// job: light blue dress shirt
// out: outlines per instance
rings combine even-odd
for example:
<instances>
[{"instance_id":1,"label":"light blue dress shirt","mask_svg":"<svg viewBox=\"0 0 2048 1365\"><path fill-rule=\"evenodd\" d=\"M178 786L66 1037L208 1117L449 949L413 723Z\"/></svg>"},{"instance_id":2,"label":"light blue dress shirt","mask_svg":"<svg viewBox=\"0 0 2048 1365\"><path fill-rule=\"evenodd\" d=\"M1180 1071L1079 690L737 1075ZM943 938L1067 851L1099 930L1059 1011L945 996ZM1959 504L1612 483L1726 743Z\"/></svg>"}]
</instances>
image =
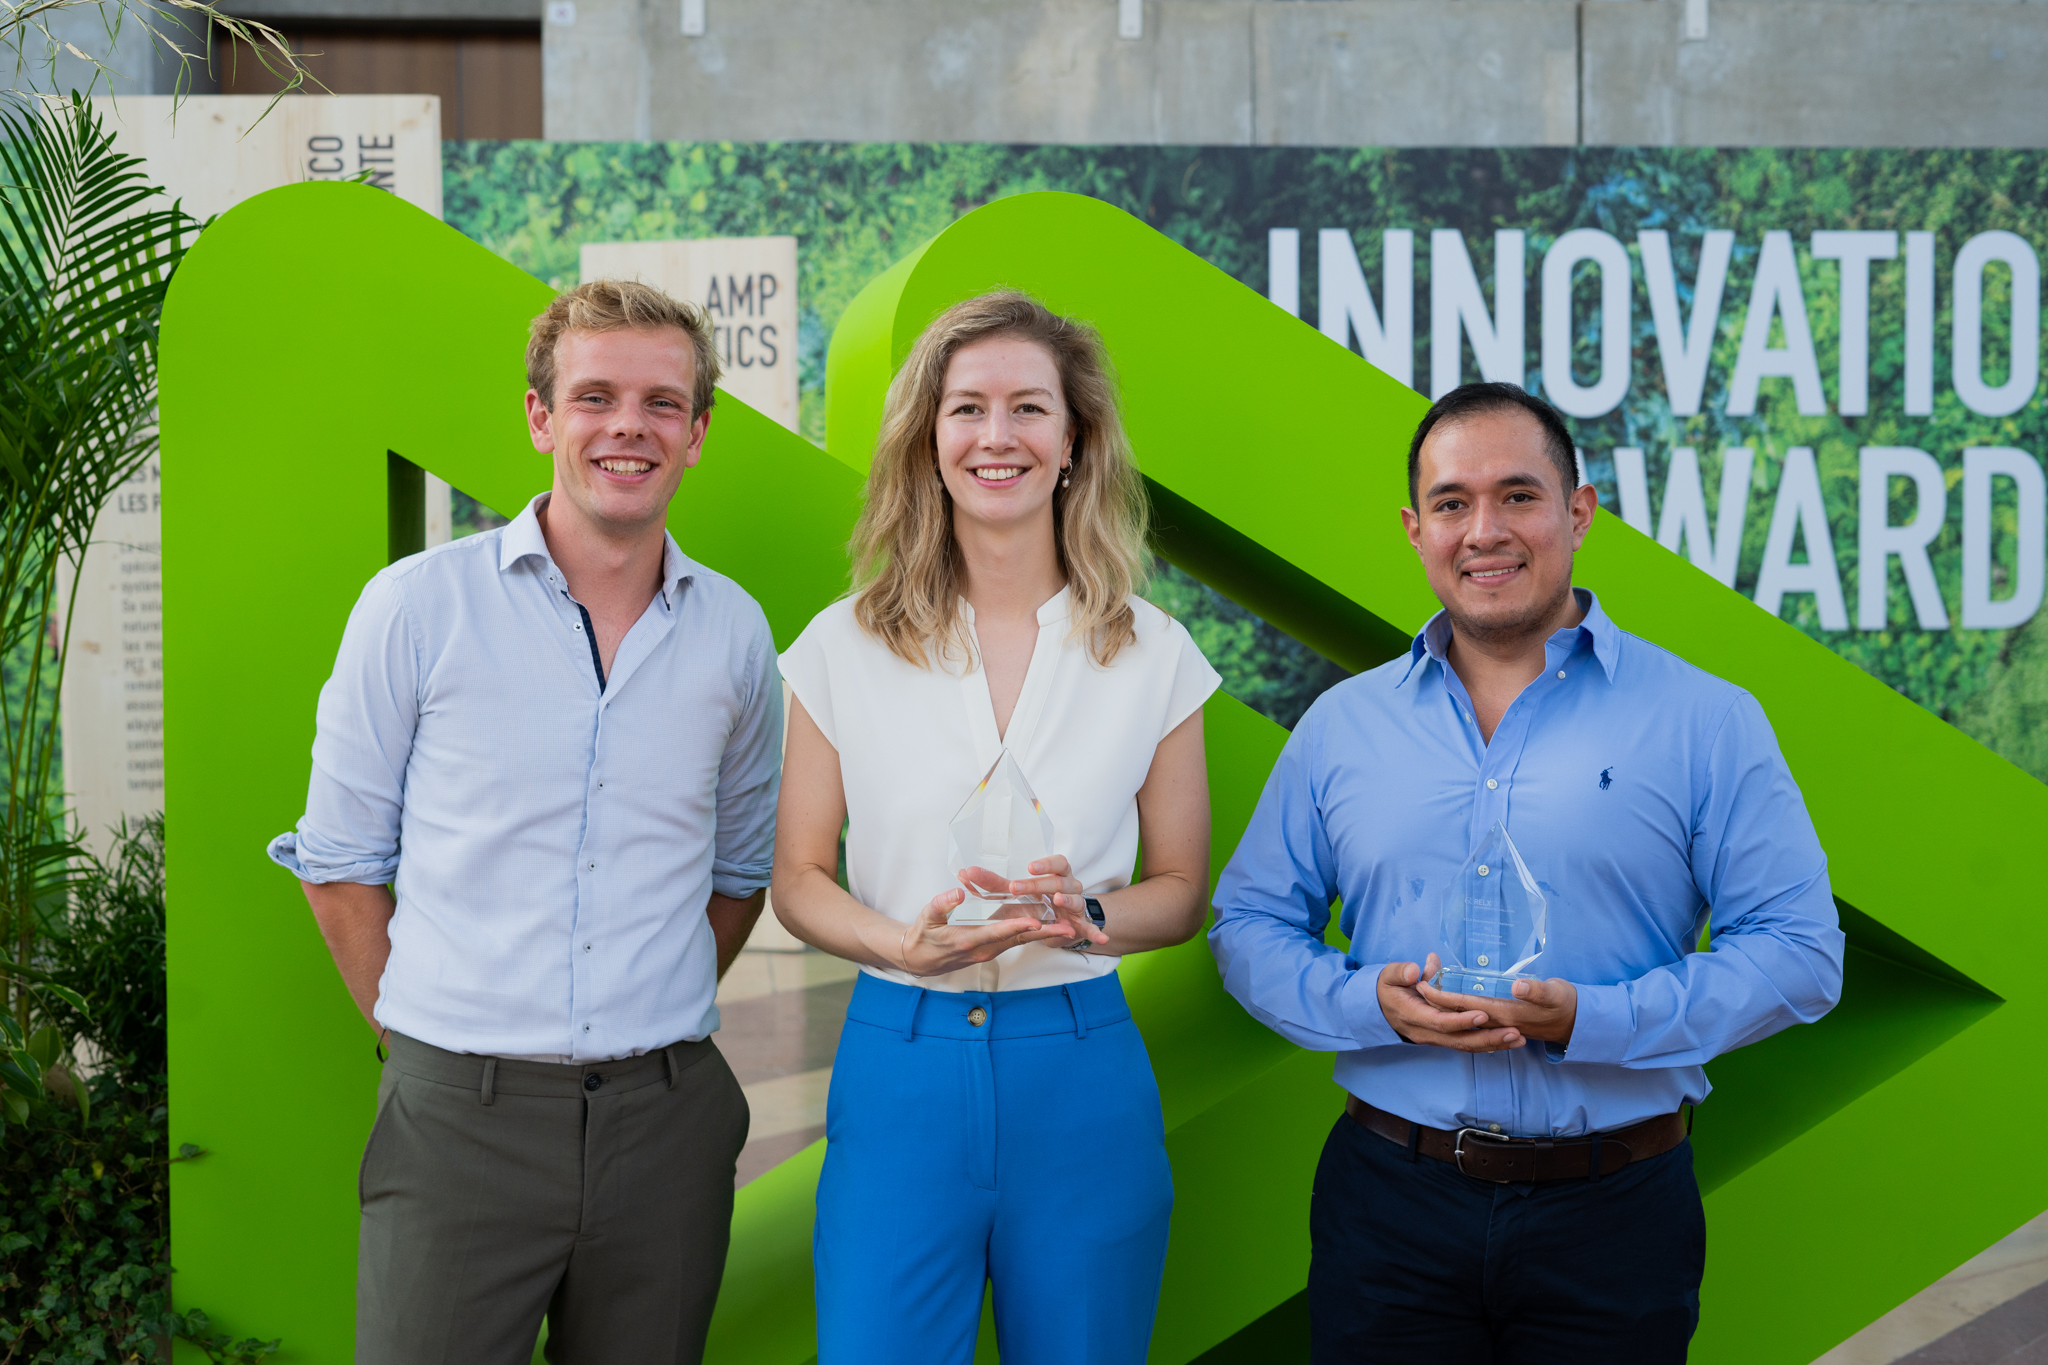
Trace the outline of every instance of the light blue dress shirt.
<instances>
[{"instance_id":1,"label":"light blue dress shirt","mask_svg":"<svg viewBox=\"0 0 2048 1365\"><path fill-rule=\"evenodd\" d=\"M549 554L536 515L545 493L509 524L399 561L372 578L353 611L320 701L307 808L296 830L272 841L269 856L307 882L393 883L396 905L376 1015L379 1024L446 1050L577 1063L623 1057L706 1036L717 1027L715 939L705 914L709 892L743 898L770 881L783 707L771 633L760 607L732 581L693 562L667 537L661 590L624 638L601 688L586 619Z\"/></svg>"},{"instance_id":2,"label":"light blue dress shirt","mask_svg":"<svg viewBox=\"0 0 2048 1365\"><path fill-rule=\"evenodd\" d=\"M1567 1136L1622 1127L1706 1098L1705 1062L1722 1053L1823 1015L1840 997L1843 944L1820 845L1761 707L1749 694L1616 627L1583 588L1584 623L1549 637L1545 672L1509 706L1488 744L1479 735L1466 689L1445 660L1450 621L1439 612L1405 656L1331 688L1294 729L1220 885L1210 940L1227 988L1260 1021L1305 1048L1337 1052L1336 1081L1364 1101L1432 1128L1479 1126L1525 1136ZM1578 985L1577 1021L1567 1049L1535 1042L1514 1050L1473 1056L1402 1040L1377 1003L1377 977L1388 962L1419 962L1442 945L1442 899L1454 875L1494 822L1503 822L1548 901L1549 948L1529 971ZM1349 953L1322 942L1337 897ZM1710 920L1711 951L1693 951Z\"/></svg>"}]
</instances>

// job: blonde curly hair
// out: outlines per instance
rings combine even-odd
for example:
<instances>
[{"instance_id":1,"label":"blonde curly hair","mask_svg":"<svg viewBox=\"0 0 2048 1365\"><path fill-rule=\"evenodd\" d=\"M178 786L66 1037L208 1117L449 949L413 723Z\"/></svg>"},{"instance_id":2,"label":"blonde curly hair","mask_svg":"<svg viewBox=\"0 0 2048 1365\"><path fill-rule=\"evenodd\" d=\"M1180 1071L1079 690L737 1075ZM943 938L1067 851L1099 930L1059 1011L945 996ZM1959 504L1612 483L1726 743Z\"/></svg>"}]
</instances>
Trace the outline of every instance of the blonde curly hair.
<instances>
[{"instance_id":1,"label":"blonde curly hair","mask_svg":"<svg viewBox=\"0 0 2048 1365\"><path fill-rule=\"evenodd\" d=\"M856 620L905 661L927 668L931 659L972 661L974 640L957 607L963 563L953 532L953 499L936 472L936 427L947 370L954 355L968 345L996 337L1015 337L1043 347L1056 363L1073 438L1068 486L1056 488L1053 505L1055 549L1072 593L1071 624L1098 664L1106 667L1136 635L1130 597L1141 589L1147 565L1149 502L1121 419L1112 372L1099 334L1086 323L1054 313L1023 292L1001 290L953 305L924 330L888 391L878 444L865 486L864 504L850 543Z\"/></svg>"}]
</instances>

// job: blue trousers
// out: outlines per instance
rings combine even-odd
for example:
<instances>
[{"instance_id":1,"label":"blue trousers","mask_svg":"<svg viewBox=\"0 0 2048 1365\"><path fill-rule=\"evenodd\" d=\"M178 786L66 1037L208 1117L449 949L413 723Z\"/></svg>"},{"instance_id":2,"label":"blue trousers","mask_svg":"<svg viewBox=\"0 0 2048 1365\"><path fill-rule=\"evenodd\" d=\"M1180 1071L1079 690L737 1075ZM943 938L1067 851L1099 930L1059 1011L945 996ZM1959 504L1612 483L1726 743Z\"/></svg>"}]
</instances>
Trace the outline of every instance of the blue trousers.
<instances>
[{"instance_id":1,"label":"blue trousers","mask_svg":"<svg viewBox=\"0 0 2048 1365\"><path fill-rule=\"evenodd\" d=\"M985 1288L989 1284L1004 1365L1143 1365L1163 1275L1172 1193L1158 1092L1147 1054L1114 974L1070 986L992 993L919 990L863 973L856 986L835 1061L827 1109L827 1152L818 1190L814 1245L819 1365L964 1365L973 1360Z\"/></svg>"},{"instance_id":2,"label":"blue trousers","mask_svg":"<svg viewBox=\"0 0 2048 1365\"><path fill-rule=\"evenodd\" d=\"M1706 1231L1688 1143L1595 1181L1582 1179L1505 1186L1474 1179L1426 1156L1410 1162L1405 1149L1341 1116L1325 1144L1311 1201L1312 1258L1308 1297L1314 1365L1682 1365L1698 1316Z\"/></svg>"}]
</instances>

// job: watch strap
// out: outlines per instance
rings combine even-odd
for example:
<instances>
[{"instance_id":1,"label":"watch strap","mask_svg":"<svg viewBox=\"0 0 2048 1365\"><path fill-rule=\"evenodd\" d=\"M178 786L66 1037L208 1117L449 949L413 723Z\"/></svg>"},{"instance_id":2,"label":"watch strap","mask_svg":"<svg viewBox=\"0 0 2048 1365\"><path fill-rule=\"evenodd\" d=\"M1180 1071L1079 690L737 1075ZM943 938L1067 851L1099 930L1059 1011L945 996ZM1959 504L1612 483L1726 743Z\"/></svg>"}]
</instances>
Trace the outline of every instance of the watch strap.
<instances>
[{"instance_id":1,"label":"watch strap","mask_svg":"<svg viewBox=\"0 0 2048 1365\"><path fill-rule=\"evenodd\" d=\"M1091 896L1083 896L1084 905L1090 920L1098 930L1104 930L1106 926L1106 916L1100 901ZM1084 938L1079 938L1074 942L1063 945L1068 951L1084 952L1093 945Z\"/></svg>"}]
</instances>

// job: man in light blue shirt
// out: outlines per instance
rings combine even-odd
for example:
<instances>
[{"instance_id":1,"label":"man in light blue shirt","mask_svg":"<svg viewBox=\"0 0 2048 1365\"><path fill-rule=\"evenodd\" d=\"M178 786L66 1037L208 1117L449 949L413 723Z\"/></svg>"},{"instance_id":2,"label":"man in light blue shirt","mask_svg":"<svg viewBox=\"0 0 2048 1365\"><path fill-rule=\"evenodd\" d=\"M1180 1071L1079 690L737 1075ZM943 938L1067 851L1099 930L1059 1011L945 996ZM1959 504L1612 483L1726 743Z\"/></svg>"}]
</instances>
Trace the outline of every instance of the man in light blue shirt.
<instances>
[{"instance_id":1,"label":"man in light blue shirt","mask_svg":"<svg viewBox=\"0 0 2048 1365\"><path fill-rule=\"evenodd\" d=\"M1309 1296L1315 1362L1428 1361L1433 1365L1683 1361L1697 1318L1705 1227L1680 1110L1708 1096L1703 1064L1722 1053L1823 1015L1839 998L1843 946L1820 845L1761 707L1745 692L1616 627L1590 592L1571 588L1572 556L1590 527L1598 495L1578 482L1572 440L1556 411L1510 384L1469 384L1443 397L1423 420L1411 448L1407 529L1442 606L1404 656L1329 690L1296 726L1217 892L1211 943L1227 988L1262 1022L1303 1047L1337 1052L1336 1079L1350 1095L1319 1164L1311 1212L1313 1255ZM1547 902L1549 944L1507 1001L1435 990L1445 899L1461 867L1497 822L1504 825ZM1336 899L1349 951L1323 942Z\"/></svg>"},{"instance_id":2,"label":"man in light blue shirt","mask_svg":"<svg viewBox=\"0 0 2048 1365\"><path fill-rule=\"evenodd\" d=\"M347 987L390 1050L360 1181L357 1360L368 1365L527 1364L545 1313L551 1361L699 1361L729 1239L735 1162L748 1128L745 1098L709 1036L717 1026L716 985L757 918L771 870L783 706L771 634L759 606L732 581L687 559L664 528L669 503L702 450L719 366L702 313L642 285L598 281L560 295L535 322L527 357L531 438L554 461L554 483L510 524L400 561L373 578L354 609L320 702L307 810L296 831L273 840L270 856L298 876Z\"/></svg>"}]
</instances>

